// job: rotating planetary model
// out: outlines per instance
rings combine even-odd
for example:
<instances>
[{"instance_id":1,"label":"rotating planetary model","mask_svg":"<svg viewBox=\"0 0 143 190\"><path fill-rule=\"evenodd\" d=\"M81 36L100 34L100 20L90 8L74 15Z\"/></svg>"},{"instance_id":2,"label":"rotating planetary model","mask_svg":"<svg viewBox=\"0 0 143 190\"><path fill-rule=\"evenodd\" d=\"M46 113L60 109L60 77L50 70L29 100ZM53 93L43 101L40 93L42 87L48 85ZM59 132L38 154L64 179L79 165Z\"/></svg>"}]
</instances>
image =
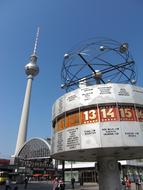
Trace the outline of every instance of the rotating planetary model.
<instances>
[{"instance_id":1,"label":"rotating planetary model","mask_svg":"<svg viewBox=\"0 0 143 190\"><path fill-rule=\"evenodd\" d=\"M99 183L100 189L121 189L118 164L118 160L142 158L143 156L143 88L136 86L136 80L135 63L129 51L128 43L122 43L109 39L101 39L97 38L90 41L83 43L73 50L65 54L61 73L62 83L61 87L67 92L55 101L52 112L52 123L53 127L52 146L52 157L56 159L65 160L88 161L98 161L100 170L99 173ZM102 182L104 177L105 183Z\"/></svg>"},{"instance_id":2,"label":"rotating planetary model","mask_svg":"<svg viewBox=\"0 0 143 190\"><path fill-rule=\"evenodd\" d=\"M118 159L139 158L143 157L141 152L143 145L143 88L136 86L135 63L129 52L127 43L120 43L112 40L104 39L94 39L93 41L84 44L75 50L65 54L62 71L62 87L68 92L58 99L53 106L52 121L53 119L53 150L52 154L56 157L62 159L71 160L75 160L75 151L77 160L89 160L93 161L97 158L105 155L117 157Z\"/></svg>"}]
</instances>

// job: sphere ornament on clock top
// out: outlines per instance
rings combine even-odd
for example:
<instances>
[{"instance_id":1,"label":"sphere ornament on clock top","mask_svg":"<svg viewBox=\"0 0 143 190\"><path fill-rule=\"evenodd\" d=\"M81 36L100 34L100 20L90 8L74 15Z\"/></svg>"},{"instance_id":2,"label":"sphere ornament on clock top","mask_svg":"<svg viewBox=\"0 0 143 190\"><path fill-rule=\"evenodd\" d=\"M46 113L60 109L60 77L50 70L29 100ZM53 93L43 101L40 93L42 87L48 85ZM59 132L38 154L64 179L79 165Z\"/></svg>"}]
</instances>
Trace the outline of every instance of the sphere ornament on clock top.
<instances>
[{"instance_id":1,"label":"sphere ornament on clock top","mask_svg":"<svg viewBox=\"0 0 143 190\"><path fill-rule=\"evenodd\" d=\"M120 185L118 165L117 160L143 158L143 88L136 86L136 80L135 63L129 51L128 43L120 43L114 40L103 38L95 38L79 45L77 48L65 54L61 74L62 83L61 87L66 90L65 94L56 100L53 106L52 111L53 134L52 139L52 157L56 159L65 160L90 161L98 161L99 165L99 181L100 189L120 189ZM105 183L100 180L104 178ZM111 183L111 179L115 183Z\"/></svg>"}]
</instances>

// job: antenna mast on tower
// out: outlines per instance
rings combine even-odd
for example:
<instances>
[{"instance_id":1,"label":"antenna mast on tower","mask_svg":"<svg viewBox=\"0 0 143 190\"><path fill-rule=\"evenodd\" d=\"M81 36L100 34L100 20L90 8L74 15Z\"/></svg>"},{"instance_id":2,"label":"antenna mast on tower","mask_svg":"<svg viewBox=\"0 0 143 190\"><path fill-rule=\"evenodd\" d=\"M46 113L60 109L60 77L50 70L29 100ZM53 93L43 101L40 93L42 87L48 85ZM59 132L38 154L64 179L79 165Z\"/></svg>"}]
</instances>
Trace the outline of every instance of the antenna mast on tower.
<instances>
[{"instance_id":1,"label":"antenna mast on tower","mask_svg":"<svg viewBox=\"0 0 143 190\"><path fill-rule=\"evenodd\" d=\"M35 42L33 52L33 54L36 54L36 51L38 43L39 35L40 31L40 27L38 27L37 30Z\"/></svg>"}]
</instances>

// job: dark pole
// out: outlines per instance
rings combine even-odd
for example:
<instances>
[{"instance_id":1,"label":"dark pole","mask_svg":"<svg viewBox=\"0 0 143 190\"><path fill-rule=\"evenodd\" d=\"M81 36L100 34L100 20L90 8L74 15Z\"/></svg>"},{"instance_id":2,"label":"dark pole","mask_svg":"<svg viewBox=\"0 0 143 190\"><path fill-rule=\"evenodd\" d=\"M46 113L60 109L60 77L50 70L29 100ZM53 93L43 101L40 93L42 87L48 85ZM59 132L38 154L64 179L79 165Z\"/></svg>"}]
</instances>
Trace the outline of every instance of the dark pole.
<instances>
[{"instance_id":1,"label":"dark pole","mask_svg":"<svg viewBox=\"0 0 143 190\"><path fill-rule=\"evenodd\" d=\"M96 77L97 73L98 74L90 64L89 62L88 64L88 62L80 53L78 54L79 56L86 64L92 71L93 72L96 78L97 84L100 84L100 81L104 82L102 83L105 84L104 80L102 78Z\"/></svg>"},{"instance_id":2,"label":"dark pole","mask_svg":"<svg viewBox=\"0 0 143 190\"><path fill-rule=\"evenodd\" d=\"M64 173L65 175L65 161L63 159L62 164L62 178L64 182L65 177Z\"/></svg>"}]
</instances>

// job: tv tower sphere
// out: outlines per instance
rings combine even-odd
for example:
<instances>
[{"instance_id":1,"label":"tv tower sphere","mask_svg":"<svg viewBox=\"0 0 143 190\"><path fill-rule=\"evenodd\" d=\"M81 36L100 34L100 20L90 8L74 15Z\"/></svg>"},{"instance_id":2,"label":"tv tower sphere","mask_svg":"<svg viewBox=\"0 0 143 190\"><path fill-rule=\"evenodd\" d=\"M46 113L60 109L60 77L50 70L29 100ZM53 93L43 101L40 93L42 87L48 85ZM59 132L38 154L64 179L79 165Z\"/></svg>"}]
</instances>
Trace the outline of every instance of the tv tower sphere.
<instances>
[{"instance_id":1,"label":"tv tower sphere","mask_svg":"<svg viewBox=\"0 0 143 190\"><path fill-rule=\"evenodd\" d=\"M37 57L34 53L33 55L31 55L30 61L25 67L25 72L27 75L28 77L29 75L36 76L39 72L39 67L36 63L37 59Z\"/></svg>"}]
</instances>

